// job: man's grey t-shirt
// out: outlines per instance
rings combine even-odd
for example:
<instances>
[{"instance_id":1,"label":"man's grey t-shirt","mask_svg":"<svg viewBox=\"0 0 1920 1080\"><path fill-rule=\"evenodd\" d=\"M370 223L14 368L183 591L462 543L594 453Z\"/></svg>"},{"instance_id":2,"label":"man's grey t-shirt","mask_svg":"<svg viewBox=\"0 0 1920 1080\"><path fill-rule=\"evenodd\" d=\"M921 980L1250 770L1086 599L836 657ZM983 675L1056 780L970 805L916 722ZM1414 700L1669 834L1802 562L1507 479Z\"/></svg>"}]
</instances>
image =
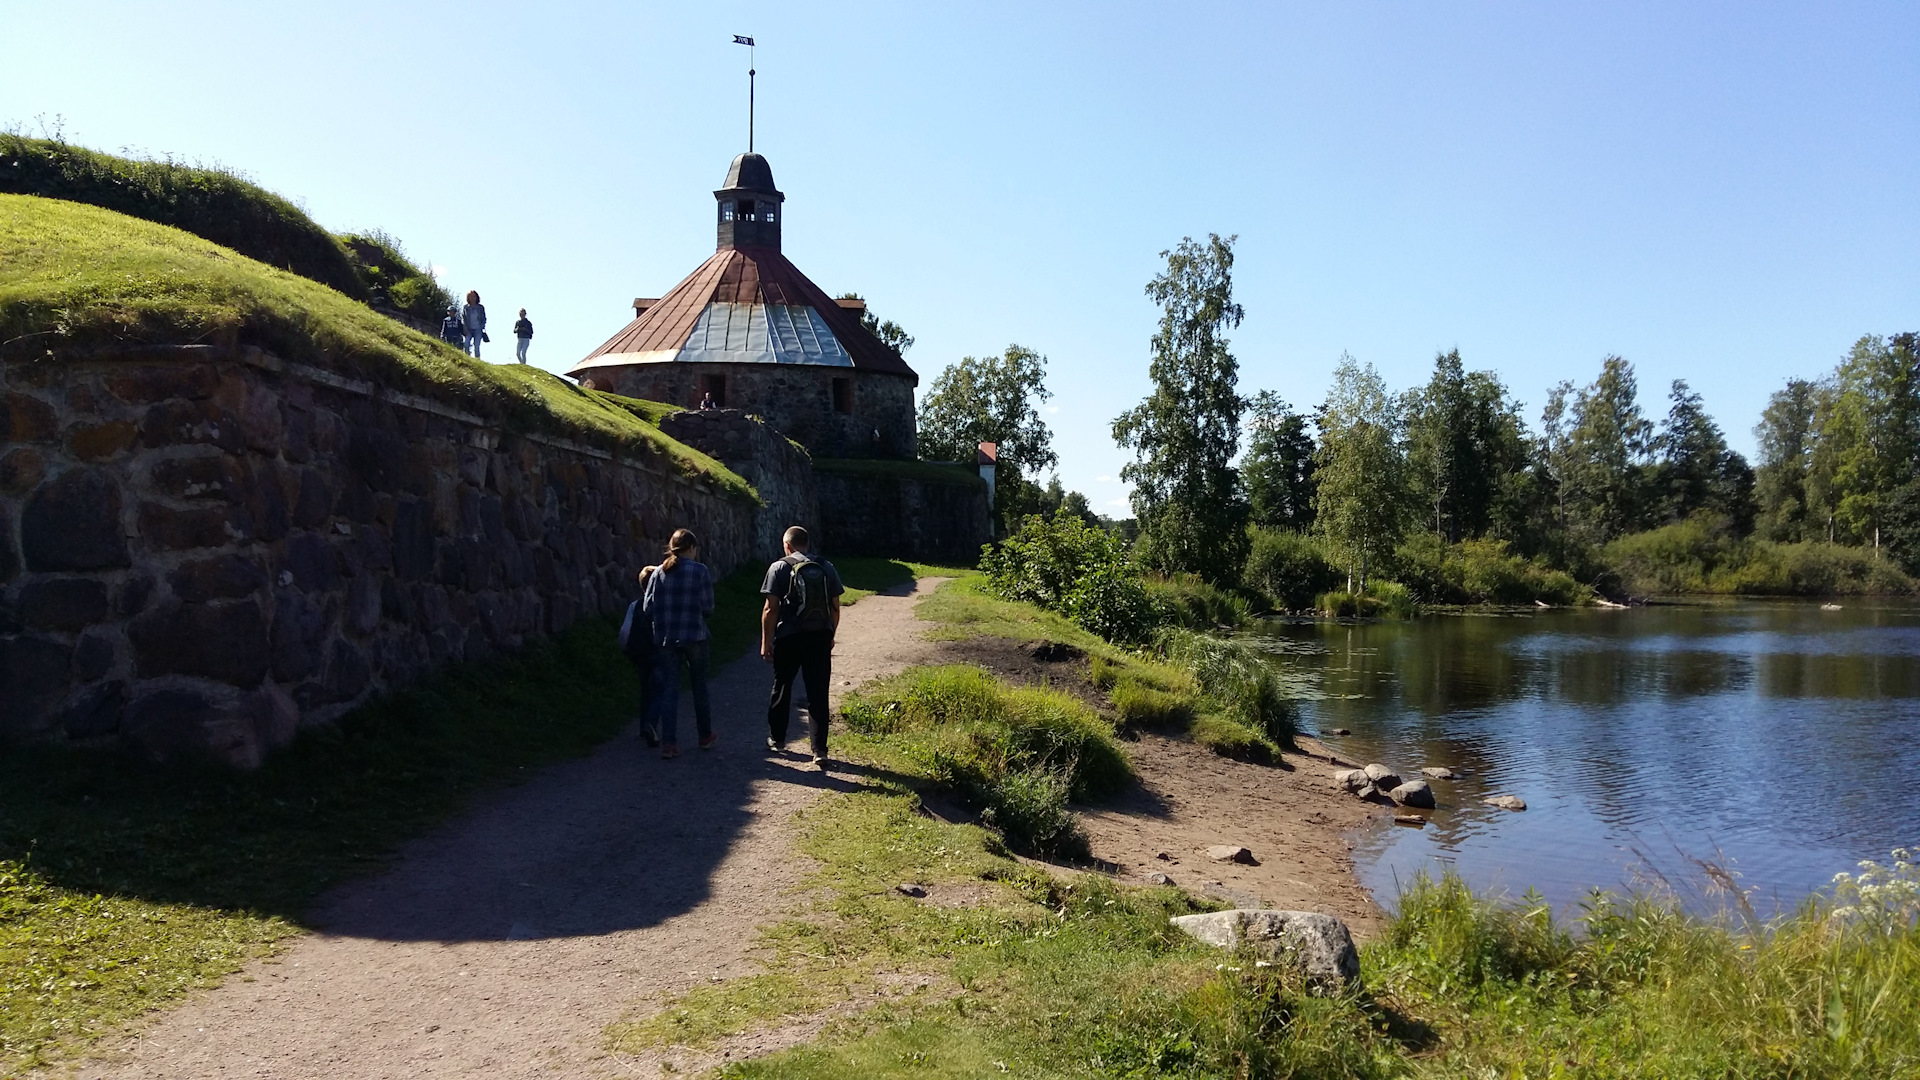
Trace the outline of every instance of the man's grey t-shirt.
<instances>
[{"instance_id":1,"label":"man's grey t-shirt","mask_svg":"<svg viewBox=\"0 0 1920 1080\"><path fill-rule=\"evenodd\" d=\"M771 563L763 580L760 594L777 599L780 604L775 633L776 638L788 636L802 631L796 622L800 613L797 606L787 598L791 579L792 567L785 558ZM826 570L829 597L839 597L845 590L831 562L807 556L807 560L818 563Z\"/></svg>"}]
</instances>

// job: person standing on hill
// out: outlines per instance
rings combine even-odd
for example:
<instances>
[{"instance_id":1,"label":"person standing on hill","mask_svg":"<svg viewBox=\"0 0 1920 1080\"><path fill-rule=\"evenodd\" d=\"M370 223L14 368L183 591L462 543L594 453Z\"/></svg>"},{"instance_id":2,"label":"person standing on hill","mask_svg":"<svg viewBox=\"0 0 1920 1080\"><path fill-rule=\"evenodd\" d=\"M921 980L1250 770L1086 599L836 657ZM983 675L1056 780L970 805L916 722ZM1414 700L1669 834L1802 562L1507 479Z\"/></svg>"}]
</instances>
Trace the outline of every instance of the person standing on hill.
<instances>
[{"instance_id":1,"label":"person standing on hill","mask_svg":"<svg viewBox=\"0 0 1920 1080\"><path fill-rule=\"evenodd\" d=\"M770 564L760 591L764 598L760 655L774 666L774 680L768 714L768 749L783 754L792 710L792 688L796 675L804 677L811 731L812 762L816 768L826 769L828 748L828 689L831 673L831 652L841 613L842 584L832 564L809 555L810 538L804 527L792 526L783 535L783 558Z\"/></svg>"},{"instance_id":2,"label":"person standing on hill","mask_svg":"<svg viewBox=\"0 0 1920 1080\"><path fill-rule=\"evenodd\" d=\"M449 305L440 327L440 336L442 340L459 348L464 348L465 331L456 306Z\"/></svg>"},{"instance_id":3,"label":"person standing on hill","mask_svg":"<svg viewBox=\"0 0 1920 1080\"><path fill-rule=\"evenodd\" d=\"M696 560L699 545L695 533L684 528L674 531L669 541L667 555L647 583L640 609L650 621L659 650L654 663L654 718L662 745L661 758L678 757L677 725L680 673L684 663L690 679L700 748L705 751L715 745L707 680L709 633L705 617L714 609L713 577L707 567Z\"/></svg>"},{"instance_id":4,"label":"person standing on hill","mask_svg":"<svg viewBox=\"0 0 1920 1080\"><path fill-rule=\"evenodd\" d=\"M517 341L516 350L518 364L527 364L527 356L530 340L533 335L533 326L528 318L526 309L519 309L519 316L514 325L514 331Z\"/></svg>"},{"instance_id":5,"label":"person standing on hill","mask_svg":"<svg viewBox=\"0 0 1920 1080\"><path fill-rule=\"evenodd\" d=\"M481 357L481 343L488 339L485 333L486 313L477 291L470 290L466 295L466 305L462 315L465 337L466 350L473 358Z\"/></svg>"}]
</instances>

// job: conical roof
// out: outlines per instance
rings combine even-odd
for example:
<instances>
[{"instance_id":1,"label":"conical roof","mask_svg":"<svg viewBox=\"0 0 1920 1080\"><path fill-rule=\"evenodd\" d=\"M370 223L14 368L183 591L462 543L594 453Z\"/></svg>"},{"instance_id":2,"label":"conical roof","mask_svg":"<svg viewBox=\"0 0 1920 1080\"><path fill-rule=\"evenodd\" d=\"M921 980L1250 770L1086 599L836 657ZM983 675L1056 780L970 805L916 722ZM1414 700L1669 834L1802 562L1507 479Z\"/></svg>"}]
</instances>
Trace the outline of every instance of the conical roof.
<instances>
[{"instance_id":1,"label":"conical roof","mask_svg":"<svg viewBox=\"0 0 1920 1080\"><path fill-rule=\"evenodd\" d=\"M675 362L777 363L834 366L905 376L917 381L917 375L896 352L865 329L856 315L842 308L773 247L724 247L649 308L567 373L573 377L596 368ZM742 161L759 155L744 155L735 161L735 172L743 170Z\"/></svg>"}]
</instances>

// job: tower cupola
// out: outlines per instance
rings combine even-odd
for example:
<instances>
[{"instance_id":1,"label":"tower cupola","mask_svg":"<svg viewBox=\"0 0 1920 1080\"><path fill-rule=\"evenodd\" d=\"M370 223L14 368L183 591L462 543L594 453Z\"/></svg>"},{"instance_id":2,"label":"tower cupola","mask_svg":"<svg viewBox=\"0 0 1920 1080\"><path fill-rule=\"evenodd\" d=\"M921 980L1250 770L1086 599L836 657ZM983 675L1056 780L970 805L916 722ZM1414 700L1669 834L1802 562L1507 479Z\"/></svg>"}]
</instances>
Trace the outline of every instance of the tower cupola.
<instances>
[{"instance_id":1,"label":"tower cupola","mask_svg":"<svg viewBox=\"0 0 1920 1080\"><path fill-rule=\"evenodd\" d=\"M750 152L737 156L732 162L723 188L714 192L717 203L717 249L765 247L778 251L781 245L780 221L784 195L776 189L769 164L763 156Z\"/></svg>"}]
</instances>

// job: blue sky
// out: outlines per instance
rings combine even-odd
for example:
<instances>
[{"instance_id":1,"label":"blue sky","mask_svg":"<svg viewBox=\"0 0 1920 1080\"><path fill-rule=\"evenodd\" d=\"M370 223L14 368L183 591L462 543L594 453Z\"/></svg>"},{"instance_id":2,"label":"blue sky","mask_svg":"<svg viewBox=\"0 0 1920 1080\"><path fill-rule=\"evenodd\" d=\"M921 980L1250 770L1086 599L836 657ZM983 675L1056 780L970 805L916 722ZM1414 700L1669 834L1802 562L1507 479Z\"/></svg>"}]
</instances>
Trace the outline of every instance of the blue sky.
<instances>
[{"instance_id":1,"label":"blue sky","mask_svg":"<svg viewBox=\"0 0 1920 1080\"><path fill-rule=\"evenodd\" d=\"M33 129L57 115L77 143L223 163L300 202L328 228L386 228L458 289L479 288L496 318L530 308L538 363L560 371L624 325L632 296L662 294L712 251L712 191L745 141L745 52L730 35L758 38L759 144L787 196L786 253L829 292L857 291L919 338L908 357L927 386L946 363L1020 342L1049 356L1062 479L1111 512L1124 493L1109 421L1143 396L1155 311L1142 294L1162 252L1186 235L1239 234L1236 286L1248 319L1232 337L1246 391L1274 389L1301 408L1319 400L1342 350L1377 365L1396 389L1423 380L1436 351L1459 347L1470 367L1495 369L1535 415L1548 384L1591 378L1608 352L1635 362L1648 411L1662 413L1668 380L1686 377L1742 449L1767 394L1789 376L1823 373L1858 335L1920 328L1920 5L1896 3L797 5L225 3L179 0L168 5L0 0L0 121Z\"/></svg>"}]
</instances>

